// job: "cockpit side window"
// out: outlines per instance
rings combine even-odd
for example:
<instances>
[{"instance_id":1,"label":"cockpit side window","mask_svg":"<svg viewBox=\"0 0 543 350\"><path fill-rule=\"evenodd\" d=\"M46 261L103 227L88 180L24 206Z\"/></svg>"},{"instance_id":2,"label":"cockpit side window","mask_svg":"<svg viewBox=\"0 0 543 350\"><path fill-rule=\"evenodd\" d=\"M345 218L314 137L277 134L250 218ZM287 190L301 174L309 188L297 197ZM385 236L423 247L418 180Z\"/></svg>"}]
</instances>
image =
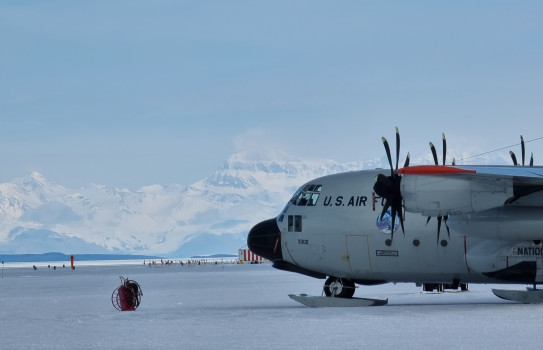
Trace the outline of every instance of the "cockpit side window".
<instances>
[{"instance_id":1,"label":"cockpit side window","mask_svg":"<svg viewBox=\"0 0 543 350\"><path fill-rule=\"evenodd\" d=\"M301 188L297 190L289 202L290 203L294 204L295 206L296 204L298 199L302 192L302 189Z\"/></svg>"},{"instance_id":2,"label":"cockpit side window","mask_svg":"<svg viewBox=\"0 0 543 350\"><path fill-rule=\"evenodd\" d=\"M288 232L302 232L302 216L300 215L288 215Z\"/></svg>"},{"instance_id":3,"label":"cockpit side window","mask_svg":"<svg viewBox=\"0 0 543 350\"><path fill-rule=\"evenodd\" d=\"M315 206L319 197L323 185L312 184L308 184L302 189L300 189L295 193L290 202L295 205L300 206Z\"/></svg>"}]
</instances>

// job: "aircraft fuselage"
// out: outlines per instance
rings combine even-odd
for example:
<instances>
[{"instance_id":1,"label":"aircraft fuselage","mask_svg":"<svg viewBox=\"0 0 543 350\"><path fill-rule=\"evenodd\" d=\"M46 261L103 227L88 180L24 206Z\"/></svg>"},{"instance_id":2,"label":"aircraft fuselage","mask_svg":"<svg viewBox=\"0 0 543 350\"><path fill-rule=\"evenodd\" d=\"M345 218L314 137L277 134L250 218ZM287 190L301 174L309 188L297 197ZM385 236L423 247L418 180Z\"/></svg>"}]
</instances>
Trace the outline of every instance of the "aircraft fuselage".
<instances>
[{"instance_id":1,"label":"aircraft fuselage","mask_svg":"<svg viewBox=\"0 0 543 350\"><path fill-rule=\"evenodd\" d=\"M542 248L540 242L528 241L510 241L487 239L468 234L462 228L462 233L443 222L438 233L438 220L434 217L427 222L427 217L417 213L403 213L404 234L400 225L400 220L396 219L393 228L389 210L381 220L384 200L375 194L373 187L377 176L390 170L378 169L337 174L319 178L302 185L280 214L275 219L256 225L251 231L248 238L249 249L273 262L277 268L303 273L315 277L332 276L347 279L360 284L368 284L392 282L439 283L455 284L462 283L534 283L543 279L538 272L537 266L541 267Z\"/></svg>"}]
</instances>

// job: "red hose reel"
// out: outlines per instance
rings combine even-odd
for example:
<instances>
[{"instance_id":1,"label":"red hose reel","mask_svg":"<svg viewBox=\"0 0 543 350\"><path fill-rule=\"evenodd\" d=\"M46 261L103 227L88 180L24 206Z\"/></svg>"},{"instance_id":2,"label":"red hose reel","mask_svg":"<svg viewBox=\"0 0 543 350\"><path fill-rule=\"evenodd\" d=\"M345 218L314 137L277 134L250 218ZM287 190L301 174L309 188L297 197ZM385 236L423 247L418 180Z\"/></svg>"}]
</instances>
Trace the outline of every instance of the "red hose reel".
<instances>
[{"instance_id":1,"label":"red hose reel","mask_svg":"<svg viewBox=\"0 0 543 350\"><path fill-rule=\"evenodd\" d=\"M112 294L111 299L113 305L117 310L122 311L133 311L137 309L141 302L141 297L143 294L140 285L136 282L120 276L119 277L121 280L121 285L114 290Z\"/></svg>"}]
</instances>

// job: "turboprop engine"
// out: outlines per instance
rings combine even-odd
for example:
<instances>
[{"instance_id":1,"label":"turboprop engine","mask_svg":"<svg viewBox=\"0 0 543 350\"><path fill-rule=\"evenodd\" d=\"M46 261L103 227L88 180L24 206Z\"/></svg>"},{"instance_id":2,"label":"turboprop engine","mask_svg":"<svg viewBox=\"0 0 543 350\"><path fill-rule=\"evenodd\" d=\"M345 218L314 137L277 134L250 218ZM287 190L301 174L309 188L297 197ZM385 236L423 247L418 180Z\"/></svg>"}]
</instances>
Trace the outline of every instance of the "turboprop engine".
<instances>
[{"instance_id":1,"label":"turboprop engine","mask_svg":"<svg viewBox=\"0 0 543 350\"><path fill-rule=\"evenodd\" d=\"M453 229L467 235L490 239L509 240L532 240L537 241L543 239L543 207L525 207L504 206L466 215L451 216L448 221L449 226Z\"/></svg>"},{"instance_id":2,"label":"turboprop engine","mask_svg":"<svg viewBox=\"0 0 543 350\"><path fill-rule=\"evenodd\" d=\"M405 211L419 213L425 216L438 217L438 216L459 215L480 212L489 209L503 206L507 199L513 197L513 188L511 180L505 179L496 180L492 183L452 176L448 177L440 176L413 176L405 175L402 177L400 190L404 203Z\"/></svg>"},{"instance_id":3,"label":"turboprop engine","mask_svg":"<svg viewBox=\"0 0 543 350\"><path fill-rule=\"evenodd\" d=\"M484 182L461 176L415 176L403 175L400 188L405 210L409 212L420 213L425 216L432 217L448 216L447 224L451 228L463 234L487 239L506 240L543 240L543 207L534 205L541 202L533 201L537 196L539 200L543 193L539 191L523 196L518 196L519 190L515 190L512 180L507 178Z\"/></svg>"}]
</instances>

